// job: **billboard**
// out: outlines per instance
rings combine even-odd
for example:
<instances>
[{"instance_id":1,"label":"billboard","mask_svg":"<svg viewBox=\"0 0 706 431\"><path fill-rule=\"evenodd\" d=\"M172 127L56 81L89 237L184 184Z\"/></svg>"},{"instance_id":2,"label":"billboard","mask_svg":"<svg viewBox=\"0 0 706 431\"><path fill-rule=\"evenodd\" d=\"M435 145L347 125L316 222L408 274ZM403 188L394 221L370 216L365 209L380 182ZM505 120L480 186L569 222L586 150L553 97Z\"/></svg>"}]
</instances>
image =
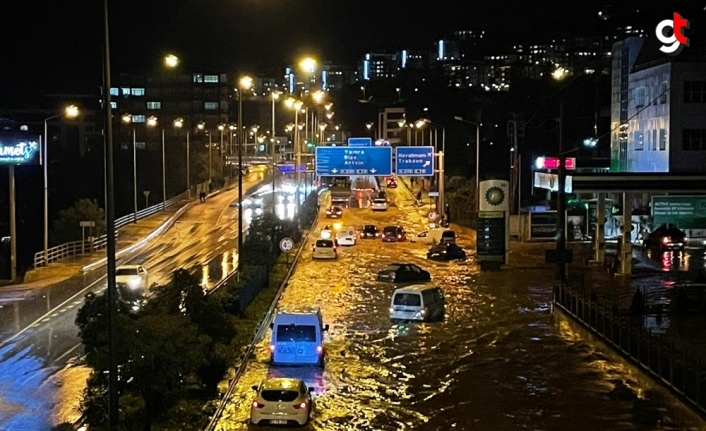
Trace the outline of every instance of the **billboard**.
<instances>
[{"instance_id":1,"label":"billboard","mask_svg":"<svg viewBox=\"0 0 706 431\"><path fill-rule=\"evenodd\" d=\"M40 147L40 136L22 135L0 135L0 165L6 166L11 165L40 165Z\"/></svg>"},{"instance_id":2,"label":"billboard","mask_svg":"<svg viewBox=\"0 0 706 431\"><path fill-rule=\"evenodd\" d=\"M663 224L676 224L679 229L701 229L706 228L706 195L693 195L691 196L652 196L652 206L653 226L657 227Z\"/></svg>"}]
</instances>

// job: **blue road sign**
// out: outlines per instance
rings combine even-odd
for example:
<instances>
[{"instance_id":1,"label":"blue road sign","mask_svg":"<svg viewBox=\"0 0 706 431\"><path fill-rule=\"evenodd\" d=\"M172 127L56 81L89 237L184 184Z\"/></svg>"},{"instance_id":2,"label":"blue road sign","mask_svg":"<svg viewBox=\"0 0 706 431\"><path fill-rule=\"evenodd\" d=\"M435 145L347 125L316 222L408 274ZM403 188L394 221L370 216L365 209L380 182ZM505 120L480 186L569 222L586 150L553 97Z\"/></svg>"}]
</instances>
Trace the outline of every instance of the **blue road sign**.
<instances>
[{"instance_id":1,"label":"blue road sign","mask_svg":"<svg viewBox=\"0 0 706 431\"><path fill-rule=\"evenodd\" d=\"M362 175L387 176L392 174L392 147L324 147L320 146L315 148L316 175L321 176L339 176Z\"/></svg>"},{"instance_id":2,"label":"blue road sign","mask_svg":"<svg viewBox=\"0 0 706 431\"><path fill-rule=\"evenodd\" d=\"M348 138L348 146L372 146L372 138L368 137L352 137Z\"/></svg>"},{"instance_id":3,"label":"blue road sign","mask_svg":"<svg viewBox=\"0 0 706 431\"><path fill-rule=\"evenodd\" d=\"M396 153L396 174L402 176L434 176L434 147L430 146L399 146L395 147Z\"/></svg>"}]
</instances>

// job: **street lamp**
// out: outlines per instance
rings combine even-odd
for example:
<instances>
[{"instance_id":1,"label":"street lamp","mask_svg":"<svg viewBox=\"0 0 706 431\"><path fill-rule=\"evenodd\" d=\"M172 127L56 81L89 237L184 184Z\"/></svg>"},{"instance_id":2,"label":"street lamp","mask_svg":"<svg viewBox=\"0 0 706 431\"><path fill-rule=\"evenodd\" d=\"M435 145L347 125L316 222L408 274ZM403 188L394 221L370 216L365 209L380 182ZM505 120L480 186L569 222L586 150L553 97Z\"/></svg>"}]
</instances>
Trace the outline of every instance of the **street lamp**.
<instances>
[{"instance_id":1,"label":"street lamp","mask_svg":"<svg viewBox=\"0 0 706 431\"><path fill-rule=\"evenodd\" d=\"M240 279L240 270L242 261L241 256L243 241L243 207L242 203L243 195L243 161L242 157L243 149L243 139L244 133L241 133L238 139L238 166L239 170L238 177L238 197L239 201L238 210L238 279ZM248 76L244 76L238 82L238 125L243 125L242 106L243 92L251 88L254 80Z\"/></svg>"},{"instance_id":2,"label":"street lamp","mask_svg":"<svg viewBox=\"0 0 706 431\"><path fill-rule=\"evenodd\" d=\"M438 154L439 158L439 177L438 181L439 203L439 210L445 214L445 168L444 164L445 148L445 127L428 119L422 119L417 122L417 127L421 129L425 123L430 125L435 128L442 128L442 147L441 152L438 152L437 140L434 138L434 144L435 150ZM435 138L436 136L436 129L435 131Z\"/></svg>"},{"instance_id":3,"label":"street lamp","mask_svg":"<svg viewBox=\"0 0 706 431\"><path fill-rule=\"evenodd\" d=\"M191 199L190 182L190 132L191 131L187 130L186 135L186 170L187 184L188 198ZM164 196L165 208L166 210L166 180L164 174L164 129L162 129L162 141L163 163L163 190ZM173 121L174 127L178 129L182 129L184 125L184 118L178 118Z\"/></svg>"},{"instance_id":4,"label":"street lamp","mask_svg":"<svg viewBox=\"0 0 706 431\"><path fill-rule=\"evenodd\" d=\"M208 147L209 151L208 156L209 154L208 171L208 182L210 186L210 184L212 176L212 147L211 134L206 130L207 135L208 134L209 138ZM205 126L205 122L199 122L196 127L200 130L204 130L206 125ZM220 125L219 128L221 131L221 142L222 140L222 130Z\"/></svg>"},{"instance_id":5,"label":"street lamp","mask_svg":"<svg viewBox=\"0 0 706 431\"><path fill-rule=\"evenodd\" d=\"M164 159L164 128L162 128L162 211L167 211L167 178ZM157 127L157 117L153 116L147 119L147 125L150 127Z\"/></svg>"},{"instance_id":6,"label":"street lamp","mask_svg":"<svg viewBox=\"0 0 706 431\"><path fill-rule=\"evenodd\" d=\"M277 170L276 161L276 149L275 151L276 143L276 132L275 134L276 127L275 114L276 116L275 104L276 100L278 100L282 92L276 91L271 92L272 102L272 138L271 143L272 147L271 151L272 157L272 207L273 215L276 216L276 201L275 197L276 191L276 174Z\"/></svg>"},{"instance_id":7,"label":"street lamp","mask_svg":"<svg viewBox=\"0 0 706 431\"><path fill-rule=\"evenodd\" d=\"M557 214L557 225L556 248L559 259L556 269L556 279L562 284L566 279L566 265L564 262L564 255L566 252L566 231L565 233L566 219L565 184L565 158L563 152L563 97L561 97L559 102L558 135L558 153L559 157L558 178L557 203L556 202ZM552 76L556 81L561 81L568 75L568 71L564 68L559 66L552 72Z\"/></svg>"},{"instance_id":8,"label":"street lamp","mask_svg":"<svg viewBox=\"0 0 706 431\"><path fill-rule=\"evenodd\" d=\"M133 122L132 131L133 157L133 183L134 205L134 222L137 222L137 171L136 158L136 130ZM128 124L132 123L132 115L127 113L122 116L123 122Z\"/></svg>"},{"instance_id":9,"label":"street lamp","mask_svg":"<svg viewBox=\"0 0 706 431\"><path fill-rule=\"evenodd\" d=\"M48 121L63 116L67 118L76 118L79 114L79 108L75 105L67 106L62 113L51 116L44 119L43 169L44 183L44 266L48 266L48 185ZM12 239L14 244L15 238Z\"/></svg>"}]
</instances>

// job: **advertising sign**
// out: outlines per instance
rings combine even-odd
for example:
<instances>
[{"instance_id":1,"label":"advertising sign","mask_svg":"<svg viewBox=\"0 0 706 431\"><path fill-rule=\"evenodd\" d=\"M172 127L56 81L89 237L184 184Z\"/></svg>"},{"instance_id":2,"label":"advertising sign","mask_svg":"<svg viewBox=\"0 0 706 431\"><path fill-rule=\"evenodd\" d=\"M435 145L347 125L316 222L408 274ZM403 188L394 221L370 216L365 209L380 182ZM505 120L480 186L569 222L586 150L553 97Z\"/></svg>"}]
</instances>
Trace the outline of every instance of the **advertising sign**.
<instances>
[{"instance_id":1,"label":"advertising sign","mask_svg":"<svg viewBox=\"0 0 706 431\"><path fill-rule=\"evenodd\" d=\"M676 224L679 229L699 229L706 228L706 195L700 196L652 196L652 208L653 224L655 228L663 224Z\"/></svg>"},{"instance_id":2,"label":"advertising sign","mask_svg":"<svg viewBox=\"0 0 706 431\"><path fill-rule=\"evenodd\" d=\"M40 138L37 136L0 135L0 165L40 165Z\"/></svg>"}]
</instances>

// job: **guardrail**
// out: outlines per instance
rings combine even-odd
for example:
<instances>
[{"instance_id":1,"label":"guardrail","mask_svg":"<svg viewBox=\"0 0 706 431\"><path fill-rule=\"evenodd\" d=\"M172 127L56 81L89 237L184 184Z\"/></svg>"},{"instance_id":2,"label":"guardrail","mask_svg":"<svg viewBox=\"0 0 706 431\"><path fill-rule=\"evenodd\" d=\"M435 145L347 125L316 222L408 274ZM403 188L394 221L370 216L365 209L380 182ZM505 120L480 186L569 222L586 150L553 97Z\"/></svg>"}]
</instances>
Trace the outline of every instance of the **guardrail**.
<instances>
[{"instance_id":1,"label":"guardrail","mask_svg":"<svg viewBox=\"0 0 706 431\"><path fill-rule=\"evenodd\" d=\"M254 351L256 342L260 339L268 327L277 304L295 269L299 258L305 246L308 242L308 237L318 221L318 214L317 214L308 233L302 240L289 269L278 290L271 304L256 330L252 340L244 354L234 376L229 382L227 389L220 401L205 431L214 431L217 423L222 415L227 403L244 372L247 366L248 362Z\"/></svg>"},{"instance_id":2,"label":"guardrail","mask_svg":"<svg viewBox=\"0 0 706 431\"><path fill-rule=\"evenodd\" d=\"M87 254L103 250L107 245L107 235L103 235L91 241L76 241L59 245L48 249L47 252L47 263L58 261L71 256ZM166 201L141 210L136 213L131 213L116 219L114 223L116 230L116 241L118 237L118 233L117 229L166 209L188 198L188 190ZM34 268L45 266L44 251L41 251L34 254Z\"/></svg>"}]
</instances>

